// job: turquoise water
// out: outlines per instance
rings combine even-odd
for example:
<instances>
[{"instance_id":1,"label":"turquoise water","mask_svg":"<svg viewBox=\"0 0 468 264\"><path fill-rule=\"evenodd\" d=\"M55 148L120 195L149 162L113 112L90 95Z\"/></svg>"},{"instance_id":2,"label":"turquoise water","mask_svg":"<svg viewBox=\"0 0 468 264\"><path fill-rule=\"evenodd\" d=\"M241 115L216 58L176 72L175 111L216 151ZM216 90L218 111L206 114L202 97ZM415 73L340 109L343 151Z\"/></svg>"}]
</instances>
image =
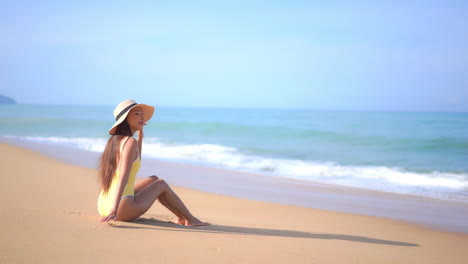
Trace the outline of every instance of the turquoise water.
<instances>
[{"instance_id":1,"label":"turquoise water","mask_svg":"<svg viewBox=\"0 0 468 264\"><path fill-rule=\"evenodd\" d=\"M296 110L220 109L205 109L158 107L155 115L145 128L144 157L170 160L265 174L274 177L282 177L393 192L427 196L468 202L468 113L359 112ZM49 144L56 144L98 152L102 151L108 136L107 132L113 123L112 106L74 106L0 105L0 136L9 137Z\"/></svg>"}]
</instances>

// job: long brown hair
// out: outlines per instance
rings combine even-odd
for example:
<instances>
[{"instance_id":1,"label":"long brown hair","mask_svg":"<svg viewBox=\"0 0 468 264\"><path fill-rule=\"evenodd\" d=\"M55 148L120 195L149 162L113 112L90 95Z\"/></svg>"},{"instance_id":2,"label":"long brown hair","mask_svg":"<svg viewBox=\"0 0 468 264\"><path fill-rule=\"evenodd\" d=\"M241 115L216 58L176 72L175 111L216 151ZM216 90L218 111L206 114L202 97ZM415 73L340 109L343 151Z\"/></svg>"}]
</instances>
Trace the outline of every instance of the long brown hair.
<instances>
[{"instance_id":1,"label":"long brown hair","mask_svg":"<svg viewBox=\"0 0 468 264\"><path fill-rule=\"evenodd\" d=\"M117 170L118 162L120 158L120 153L119 146L122 138L128 136L132 136L132 133L130 127L127 122L127 120L125 120L117 126L115 132L108 140L104 151L101 156L99 161L98 180L100 184L100 189L107 193L111 185L115 171Z\"/></svg>"}]
</instances>

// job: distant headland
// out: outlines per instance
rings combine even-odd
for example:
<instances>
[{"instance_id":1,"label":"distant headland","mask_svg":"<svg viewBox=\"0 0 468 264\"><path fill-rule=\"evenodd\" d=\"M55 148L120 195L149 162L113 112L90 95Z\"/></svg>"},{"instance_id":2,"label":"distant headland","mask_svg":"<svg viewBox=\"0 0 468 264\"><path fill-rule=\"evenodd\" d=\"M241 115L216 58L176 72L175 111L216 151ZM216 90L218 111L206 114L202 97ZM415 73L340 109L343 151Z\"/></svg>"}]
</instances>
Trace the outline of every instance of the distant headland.
<instances>
[{"instance_id":1,"label":"distant headland","mask_svg":"<svg viewBox=\"0 0 468 264\"><path fill-rule=\"evenodd\" d=\"M0 95L0 104L16 104L16 101L13 99L9 97L2 95Z\"/></svg>"}]
</instances>

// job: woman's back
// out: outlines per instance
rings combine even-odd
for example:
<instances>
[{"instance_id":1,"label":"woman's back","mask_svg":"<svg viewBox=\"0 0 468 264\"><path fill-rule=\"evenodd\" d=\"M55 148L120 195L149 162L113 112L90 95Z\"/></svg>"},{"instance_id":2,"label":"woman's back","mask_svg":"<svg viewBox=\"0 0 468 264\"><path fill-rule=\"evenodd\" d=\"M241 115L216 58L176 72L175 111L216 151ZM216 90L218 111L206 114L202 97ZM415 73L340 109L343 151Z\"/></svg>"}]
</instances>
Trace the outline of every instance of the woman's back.
<instances>
[{"instance_id":1,"label":"woman's back","mask_svg":"<svg viewBox=\"0 0 468 264\"><path fill-rule=\"evenodd\" d=\"M121 167L121 159L117 168L112 178L112 182L107 192L101 190L98 200L98 209L101 216L107 216L110 212L112 208L115 197L117 191L120 178L122 176ZM134 187L135 179L136 175L140 168L141 164L141 160L139 156L137 156L136 160L133 161L130 171L129 177L122 194L121 199L130 196L134 196ZM126 137L128 138L122 139L123 143L121 143L120 152L120 157L122 157L122 152L127 142L131 137Z\"/></svg>"}]
</instances>

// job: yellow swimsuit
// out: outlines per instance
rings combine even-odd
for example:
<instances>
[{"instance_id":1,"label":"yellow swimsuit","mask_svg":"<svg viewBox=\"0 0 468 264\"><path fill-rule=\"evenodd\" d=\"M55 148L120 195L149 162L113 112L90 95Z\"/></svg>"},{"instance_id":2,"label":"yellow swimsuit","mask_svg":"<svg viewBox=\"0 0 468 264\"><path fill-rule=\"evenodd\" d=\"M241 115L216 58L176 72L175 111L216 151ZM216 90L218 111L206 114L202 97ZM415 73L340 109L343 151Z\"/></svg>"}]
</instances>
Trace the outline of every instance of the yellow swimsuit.
<instances>
[{"instance_id":1,"label":"yellow swimsuit","mask_svg":"<svg viewBox=\"0 0 468 264\"><path fill-rule=\"evenodd\" d=\"M109 191L105 195L103 189L100 193L98 200L98 208L100 215L104 217L109 215L112 208L120 177L120 164L114 175ZM123 191L121 199L131 196L134 196L134 186L135 178L137 173L140 168L141 162L139 157L133 162L131 167L130 174L126 185ZM129 138L131 137L127 138L122 147L122 150L126 142Z\"/></svg>"}]
</instances>

